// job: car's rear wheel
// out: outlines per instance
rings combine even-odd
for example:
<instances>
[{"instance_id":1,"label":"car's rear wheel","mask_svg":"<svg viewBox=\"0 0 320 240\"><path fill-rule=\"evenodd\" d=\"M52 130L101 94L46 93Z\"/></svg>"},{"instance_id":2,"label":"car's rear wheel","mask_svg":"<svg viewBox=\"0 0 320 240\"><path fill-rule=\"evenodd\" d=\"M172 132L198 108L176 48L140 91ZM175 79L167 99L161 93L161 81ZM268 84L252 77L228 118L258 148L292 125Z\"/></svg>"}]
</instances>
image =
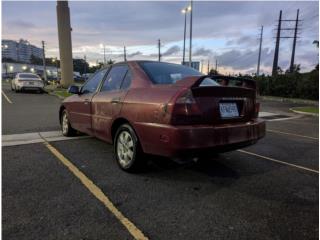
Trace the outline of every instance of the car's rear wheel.
<instances>
[{"instance_id":1,"label":"car's rear wheel","mask_svg":"<svg viewBox=\"0 0 320 240\"><path fill-rule=\"evenodd\" d=\"M114 143L114 155L119 167L125 171L130 172L135 172L140 171L144 164L144 154L141 147L140 143L136 134L131 126L127 124L122 124L118 129L115 136Z\"/></svg>"},{"instance_id":2,"label":"car's rear wheel","mask_svg":"<svg viewBox=\"0 0 320 240\"><path fill-rule=\"evenodd\" d=\"M61 124L62 134L65 136L71 136L75 135L76 131L76 130L71 127L70 122L68 116L67 110L63 110L62 114L61 115L61 122L60 120Z\"/></svg>"}]
</instances>

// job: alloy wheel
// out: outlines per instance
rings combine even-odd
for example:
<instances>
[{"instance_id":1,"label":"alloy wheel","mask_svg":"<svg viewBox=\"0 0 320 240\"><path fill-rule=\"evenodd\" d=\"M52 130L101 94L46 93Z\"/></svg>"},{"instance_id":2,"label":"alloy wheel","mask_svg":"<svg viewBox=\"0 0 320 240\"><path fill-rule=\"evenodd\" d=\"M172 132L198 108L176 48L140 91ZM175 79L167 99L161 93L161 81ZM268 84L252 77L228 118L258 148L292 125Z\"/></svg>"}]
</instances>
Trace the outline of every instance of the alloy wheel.
<instances>
[{"instance_id":1,"label":"alloy wheel","mask_svg":"<svg viewBox=\"0 0 320 240\"><path fill-rule=\"evenodd\" d=\"M134 154L134 142L131 135L128 131L124 130L119 135L117 141L117 146L116 151L117 149L117 154L119 162L120 165L125 168L129 166L133 160Z\"/></svg>"}]
</instances>

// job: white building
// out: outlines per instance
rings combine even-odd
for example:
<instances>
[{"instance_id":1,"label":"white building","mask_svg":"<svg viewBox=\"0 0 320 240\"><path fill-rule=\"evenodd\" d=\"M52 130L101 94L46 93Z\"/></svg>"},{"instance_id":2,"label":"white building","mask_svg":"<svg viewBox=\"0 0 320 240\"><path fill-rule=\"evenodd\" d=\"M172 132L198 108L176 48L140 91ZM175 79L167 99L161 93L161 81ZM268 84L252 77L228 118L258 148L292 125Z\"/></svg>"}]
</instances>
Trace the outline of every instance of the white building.
<instances>
[{"instance_id":1,"label":"white building","mask_svg":"<svg viewBox=\"0 0 320 240\"><path fill-rule=\"evenodd\" d=\"M42 49L30 44L28 41L21 39L20 38L19 42L11 40L2 40L2 58L9 58L15 61L29 63L32 55L38 58L42 59L43 55L43 53Z\"/></svg>"}]
</instances>

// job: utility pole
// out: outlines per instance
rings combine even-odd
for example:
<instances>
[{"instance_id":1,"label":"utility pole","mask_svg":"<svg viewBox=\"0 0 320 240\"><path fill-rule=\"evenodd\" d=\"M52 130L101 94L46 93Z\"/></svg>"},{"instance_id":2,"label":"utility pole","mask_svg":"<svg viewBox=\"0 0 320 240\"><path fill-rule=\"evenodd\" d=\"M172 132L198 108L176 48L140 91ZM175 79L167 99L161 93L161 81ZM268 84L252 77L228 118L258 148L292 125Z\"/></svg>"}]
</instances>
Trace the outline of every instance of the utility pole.
<instances>
[{"instance_id":1,"label":"utility pole","mask_svg":"<svg viewBox=\"0 0 320 240\"><path fill-rule=\"evenodd\" d=\"M47 79L46 64L45 55L45 43L46 42L42 41L43 58L43 74L44 80L46 83Z\"/></svg>"},{"instance_id":2,"label":"utility pole","mask_svg":"<svg viewBox=\"0 0 320 240\"><path fill-rule=\"evenodd\" d=\"M210 68L209 70L210 61L208 59L207 72L208 76L209 74Z\"/></svg>"},{"instance_id":3,"label":"utility pole","mask_svg":"<svg viewBox=\"0 0 320 240\"><path fill-rule=\"evenodd\" d=\"M193 1L191 0L190 3L190 35L189 50L189 65L191 68L192 64L192 26L193 10Z\"/></svg>"},{"instance_id":4,"label":"utility pole","mask_svg":"<svg viewBox=\"0 0 320 240\"><path fill-rule=\"evenodd\" d=\"M103 43L104 55L104 67L106 64L106 58L105 49L105 45Z\"/></svg>"},{"instance_id":5,"label":"utility pole","mask_svg":"<svg viewBox=\"0 0 320 240\"><path fill-rule=\"evenodd\" d=\"M126 46L124 46L124 61L126 62L127 61L126 54Z\"/></svg>"},{"instance_id":6,"label":"utility pole","mask_svg":"<svg viewBox=\"0 0 320 240\"><path fill-rule=\"evenodd\" d=\"M161 60L161 52L160 47L161 49L161 42L159 38L158 43L158 59L159 63Z\"/></svg>"},{"instance_id":7,"label":"utility pole","mask_svg":"<svg viewBox=\"0 0 320 240\"><path fill-rule=\"evenodd\" d=\"M292 53L291 57L290 70L291 74L294 70L294 65L295 51L296 45L297 33L298 29L299 15L299 10L298 8L297 13L295 24L294 34L293 43Z\"/></svg>"},{"instance_id":8,"label":"utility pole","mask_svg":"<svg viewBox=\"0 0 320 240\"><path fill-rule=\"evenodd\" d=\"M217 69L218 63L216 58L215 66L215 70L217 74Z\"/></svg>"},{"instance_id":9,"label":"utility pole","mask_svg":"<svg viewBox=\"0 0 320 240\"><path fill-rule=\"evenodd\" d=\"M58 35L59 45L60 58L61 78L61 85L65 88L69 87L74 81L73 76L73 67L72 50L71 31L72 31L70 23L70 12L68 4L68 1L57 1L57 8L56 6L57 14Z\"/></svg>"},{"instance_id":10,"label":"utility pole","mask_svg":"<svg viewBox=\"0 0 320 240\"><path fill-rule=\"evenodd\" d=\"M263 32L263 26L261 26L260 38L259 51L258 59L257 68L256 76L259 76L260 70L261 53L262 46Z\"/></svg>"},{"instance_id":11,"label":"utility pole","mask_svg":"<svg viewBox=\"0 0 320 240\"><path fill-rule=\"evenodd\" d=\"M86 74L86 62L87 64L86 59L86 55L84 55L84 74Z\"/></svg>"},{"instance_id":12,"label":"utility pole","mask_svg":"<svg viewBox=\"0 0 320 240\"><path fill-rule=\"evenodd\" d=\"M276 43L274 57L272 72L272 76L276 76L277 75L278 65L279 50L280 38L281 27L282 17L282 10L280 10L279 18L278 23L277 32Z\"/></svg>"}]
</instances>

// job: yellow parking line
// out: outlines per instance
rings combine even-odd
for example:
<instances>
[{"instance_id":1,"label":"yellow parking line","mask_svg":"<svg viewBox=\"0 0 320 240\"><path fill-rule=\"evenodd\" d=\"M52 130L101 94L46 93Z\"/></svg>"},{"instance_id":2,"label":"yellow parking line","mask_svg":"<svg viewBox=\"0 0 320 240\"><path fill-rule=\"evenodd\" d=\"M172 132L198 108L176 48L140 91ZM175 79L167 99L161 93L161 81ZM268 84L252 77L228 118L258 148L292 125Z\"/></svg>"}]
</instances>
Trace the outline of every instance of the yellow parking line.
<instances>
[{"instance_id":1,"label":"yellow parking line","mask_svg":"<svg viewBox=\"0 0 320 240\"><path fill-rule=\"evenodd\" d=\"M73 164L66 158L55 148L50 144L48 142L44 142L44 144L62 163L79 179L82 183L96 198L101 201L110 212L116 217L135 239L140 240L147 240L148 238L128 219L117 209L107 196L103 193L101 189L96 185Z\"/></svg>"},{"instance_id":2,"label":"yellow parking line","mask_svg":"<svg viewBox=\"0 0 320 240\"><path fill-rule=\"evenodd\" d=\"M269 132L288 135L299 137L311 139L315 140L319 140L317 139L319 138L313 137L302 135L291 133L285 132L274 130L272 130L268 129L267 132Z\"/></svg>"},{"instance_id":3,"label":"yellow parking line","mask_svg":"<svg viewBox=\"0 0 320 240\"><path fill-rule=\"evenodd\" d=\"M243 150L236 150L239 152L254 156L262 158L266 160L267 160L282 164L297 168L311 172L316 173L320 174L319 173L319 171L309 168L286 162L282 161L272 158L264 156L254 153Z\"/></svg>"},{"instance_id":4,"label":"yellow parking line","mask_svg":"<svg viewBox=\"0 0 320 240\"><path fill-rule=\"evenodd\" d=\"M12 102L4 92L2 89L2 93L5 98L8 102L8 103L12 104Z\"/></svg>"}]
</instances>

